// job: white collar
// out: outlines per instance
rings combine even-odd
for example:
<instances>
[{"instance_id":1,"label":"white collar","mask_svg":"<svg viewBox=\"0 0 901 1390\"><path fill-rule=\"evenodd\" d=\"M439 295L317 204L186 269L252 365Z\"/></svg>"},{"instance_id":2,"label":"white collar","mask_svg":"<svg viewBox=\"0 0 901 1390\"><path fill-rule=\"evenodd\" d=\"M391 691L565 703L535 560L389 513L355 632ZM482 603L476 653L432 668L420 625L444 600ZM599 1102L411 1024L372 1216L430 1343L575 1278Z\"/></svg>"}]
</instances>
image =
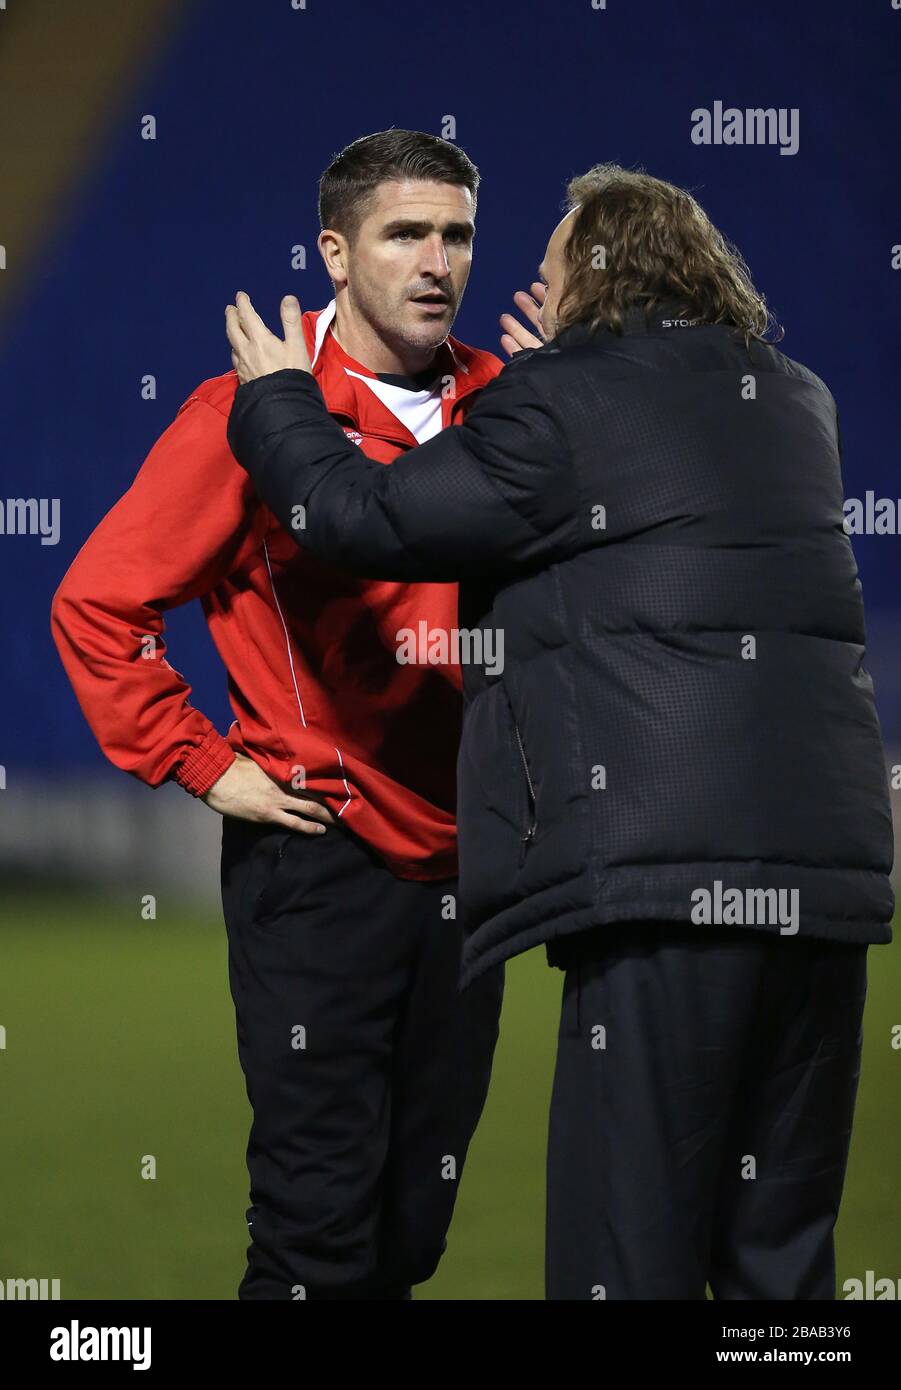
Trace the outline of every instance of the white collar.
<instances>
[{"instance_id":1,"label":"white collar","mask_svg":"<svg viewBox=\"0 0 901 1390\"><path fill-rule=\"evenodd\" d=\"M314 351L311 366L315 367L327 331L335 316L336 310L336 301L334 297L330 302L320 313L316 321L314 343Z\"/></svg>"}]
</instances>

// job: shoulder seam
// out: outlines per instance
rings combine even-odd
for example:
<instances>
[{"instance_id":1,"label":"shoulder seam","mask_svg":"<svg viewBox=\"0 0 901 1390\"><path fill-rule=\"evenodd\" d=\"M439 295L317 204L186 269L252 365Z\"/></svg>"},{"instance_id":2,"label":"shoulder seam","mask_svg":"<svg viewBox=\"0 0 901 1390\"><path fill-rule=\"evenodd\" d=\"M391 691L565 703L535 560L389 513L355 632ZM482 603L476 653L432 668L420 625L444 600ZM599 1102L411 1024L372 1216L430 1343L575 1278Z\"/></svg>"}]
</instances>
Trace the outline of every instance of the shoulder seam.
<instances>
[{"instance_id":1,"label":"shoulder seam","mask_svg":"<svg viewBox=\"0 0 901 1390\"><path fill-rule=\"evenodd\" d=\"M205 397L201 396L196 393L192 393L183 403L176 414L179 414L191 404L195 402L208 407L227 421L229 417L228 413L220 409Z\"/></svg>"}]
</instances>

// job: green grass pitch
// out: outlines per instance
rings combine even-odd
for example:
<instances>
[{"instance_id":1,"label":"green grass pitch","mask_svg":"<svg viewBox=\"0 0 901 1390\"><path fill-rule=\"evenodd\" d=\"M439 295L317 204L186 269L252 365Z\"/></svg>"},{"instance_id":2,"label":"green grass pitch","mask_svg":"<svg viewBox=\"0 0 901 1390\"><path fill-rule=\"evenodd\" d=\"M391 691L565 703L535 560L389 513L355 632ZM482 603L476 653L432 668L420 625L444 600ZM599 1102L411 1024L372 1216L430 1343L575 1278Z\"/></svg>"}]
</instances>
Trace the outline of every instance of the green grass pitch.
<instances>
[{"instance_id":1,"label":"green grass pitch","mask_svg":"<svg viewBox=\"0 0 901 1390\"><path fill-rule=\"evenodd\" d=\"M247 1180L244 1158L249 1112L236 1052L233 1012L227 984L225 931L218 915L187 914L160 898L156 922L141 920L140 903L73 892L5 897L0 978L0 1019L6 1043L0 1051L3 1105L0 1171L4 1208L0 1245L0 1277L59 1277L63 1298L234 1299L244 1263ZM541 949L509 963L502 1031L488 1103L466 1167L445 1257L434 1279L415 1291L417 1300L539 1300L542 1296L545 1132L563 974L548 969ZM901 1163L901 1051L892 1047L892 1027L901 1024L901 958L897 944L870 949L864 1061L846 1193L838 1230L838 1282L872 1268L879 1277L901 1277L901 1210L896 1179ZM142 1179L139 1165L144 1154L156 1156L157 1177Z\"/></svg>"}]
</instances>

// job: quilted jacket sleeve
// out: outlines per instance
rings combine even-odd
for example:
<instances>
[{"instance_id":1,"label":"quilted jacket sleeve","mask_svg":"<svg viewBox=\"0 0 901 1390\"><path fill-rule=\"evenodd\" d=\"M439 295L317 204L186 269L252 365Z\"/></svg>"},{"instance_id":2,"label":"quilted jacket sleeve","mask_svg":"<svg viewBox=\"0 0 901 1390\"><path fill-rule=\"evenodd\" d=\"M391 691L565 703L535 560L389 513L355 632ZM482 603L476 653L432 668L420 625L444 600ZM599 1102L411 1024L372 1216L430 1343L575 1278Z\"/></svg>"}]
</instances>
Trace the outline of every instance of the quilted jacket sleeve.
<instances>
[{"instance_id":1,"label":"quilted jacket sleeve","mask_svg":"<svg viewBox=\"0 0 901 1390\"><path fill-rule=\"evenodd\" d=\"M484 389L462 425L452 427L388 465L368 460L329 415L314 379L305 372L288 368L239 387L230 418L228 438L234 455L248 471L259 494L298 543L350 572L394 580L451 582L469 576L507 573L560 560L578 549L585 510L579 500L569 449L552 408L539 392L535 368L515 359Z\"/></svg>"}]
</instances>

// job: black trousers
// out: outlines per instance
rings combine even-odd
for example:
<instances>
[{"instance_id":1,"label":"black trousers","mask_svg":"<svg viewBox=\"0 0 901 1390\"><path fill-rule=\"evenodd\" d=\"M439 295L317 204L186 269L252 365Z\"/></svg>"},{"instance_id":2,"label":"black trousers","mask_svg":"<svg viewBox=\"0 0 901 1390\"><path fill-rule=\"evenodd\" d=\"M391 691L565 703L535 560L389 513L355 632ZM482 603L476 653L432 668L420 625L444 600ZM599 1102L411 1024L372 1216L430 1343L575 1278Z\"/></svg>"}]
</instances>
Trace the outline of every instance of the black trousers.
<instances>
[{"instance_id":1,"label":"black trousers","mask_svg":"<svg viewBox=\"0 0 901 1390\"><path fill-rule=\"evenodd\" d=\"M222 848L222 891L229 950L229 978L236 1011L239 1056L253 1113L247 1156L250 1184L248 1265L239 1289L240 1299L401 1299L434 1272L443 1251L467 1150L486 1098L504 988L502 966L459 993L461 935L453 906L454 882L420 883L397 879L374 853L339 822L317 837L225 817Z\"/></svg>"},{"instance_id":2,"label":"black trousers","mask_svg":"<svg viewBox=\"0 0 901 1390\"><path fill-rule=\"evenodd\" d=\"M549 1130L546 1275L548 1299L703 1299L708 1282L715 1299L835 1299L833 1230L842 1194L859 1073L866 980L866 946L770 935L748 929L635 923L574 937L567 964Z\"/></svg>"}]
</instances>

